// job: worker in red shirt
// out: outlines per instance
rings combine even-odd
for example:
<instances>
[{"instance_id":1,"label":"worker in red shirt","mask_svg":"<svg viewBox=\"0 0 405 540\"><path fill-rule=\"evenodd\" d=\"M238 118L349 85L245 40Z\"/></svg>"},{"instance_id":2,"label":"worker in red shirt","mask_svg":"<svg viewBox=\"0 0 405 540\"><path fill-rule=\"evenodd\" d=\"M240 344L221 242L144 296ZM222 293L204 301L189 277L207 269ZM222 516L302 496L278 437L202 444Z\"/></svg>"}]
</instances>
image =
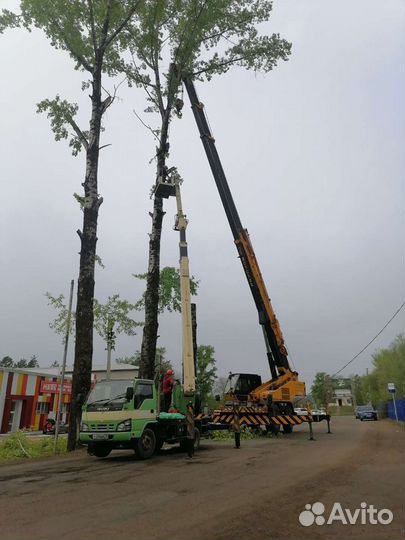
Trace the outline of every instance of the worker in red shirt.
<instances>
[{"instance_id":1,"label":"worker in red shirt","mask_svg":"<svg viewBox=\"0 0 405 540\"><path fill-rule=\"evenodd\" d=\"M174 382L174 376L173 378L174 373L172 369L168 369L164 377L163 382L163 394L164 398L163 403L163 411L168 412L170 407Z\"/></svg>"}]
</instances>

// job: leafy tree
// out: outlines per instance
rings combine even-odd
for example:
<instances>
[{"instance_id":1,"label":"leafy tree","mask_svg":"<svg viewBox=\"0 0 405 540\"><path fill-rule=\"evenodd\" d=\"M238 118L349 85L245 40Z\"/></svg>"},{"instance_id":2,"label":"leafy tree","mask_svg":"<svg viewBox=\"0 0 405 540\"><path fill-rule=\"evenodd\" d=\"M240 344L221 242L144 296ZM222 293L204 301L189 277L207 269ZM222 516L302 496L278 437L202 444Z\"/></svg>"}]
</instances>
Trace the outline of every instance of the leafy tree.
<instances>
[{"instance_id":1,"label":"leafy tree","mask_svg":"<svg viewBox=\"0 0 405 540\"><path fill-rule=\"evenodd\" d=\"M65 302L65 298L63 294L61 294L57 297L52 296L52 294L46 291L45 295L48 300L48 304L52 307L57 311L57 315L55 319L49 323L49 327L55 331L58 334L62 336L62 342L64 345L66 339L68 319L68 308ZM69 335L74 335L75 331L75 314L76 313L72 312L70 322Z\"/></svg>"},{"instance_id":2,"label":"leafy tree","mask_svg":"<svg viewBox=\"0 0 405 540\"><path fill-rule=\"evenodd\" d=\"M30 368L37 368L39 367L39 363L37 359L36 355L33 355L27 363L27 367Z\"/></svg>"},{"instance_id":3,"label":"leafy tree","mask_svg":"<svg viewBox=\"0 0 405 540\"><path fill-rule=\"evenodd\" d=\"M0 367L4 367L9 368L13 367L14 362L12 358L9 356L4 356L0 361Z\"/></svg>"},{"instance_id":4,"label":"leafy tree","mask_svg":"<svg viewBox=\"0 0 405 540\"><path fill-rule=\"evenodd\" d=\"M366 404L366 398L363 385L362 382L362 378L358 375L352 375L351 378L351 388L354 400L355 405L362 405Z\"/></svg>"},{"instance_id":5,"label":"leafy tree","mask_svg":"<svg viewBox=\"0 0 405 540\"><path fill-rule=\"evenodd\" d=\"M119 295L115 294L107 299L107 303L103 304L100 303L94 298L94 327L99 336L105 341L107 341L109 329L115 333L113 334L119 334L123 333L129 336L136 335L135 328L143 324L134 320L128 315L136 308L135 304L131 304L126 300L121 299Z\"/></svg>"},{"instance_id":6,"label":"leafy tree","mask_svg":"<svg viewBox=\"0 0 405 540\"><path fill-rule=\"evenodd\" d=\"M120 357L115 359L115 362L119 364L125 364L130 365L139 366L140 353L138 350L134 355L130 356Z\"/></svg>"},{"instance_id":7,"label":"leafy tree","mask_svg":"<svg viewBox=\"0 0 405 540\"><path fill-rule=\"evenodd\" d=\"M164 267L160 272L159 286L158 291L159 302L158 303L158 312L162 313L166 310L170 312L181 312L180 272L177 268L171 267ZM190 276L190 291L193 296L197 295L199 283L194 276ZM135 304L137 310L141 310L145 309L145 301L146 291L140 300ZM148 275L147 273L143 274L134 274L134 277L142 280L146 280Z\"/></svg>"},{"instance_id":8,"label":"leafy tree","mask_svg":"<svg viewBox=\"0 0 405 540\"><path fill-rule=\"evenodd\" d=\"M173 369L171 361L165 358L166 353L166 349L163 347L157 347L156 349L155 366L154 377L158 376L162 379L168 369ZM129 357L117 358L115 362L122 364L129 364L139 366L140 362L141 354L138 349L133 356Z\"/></svg>"},{"instance_id":9,"label":"leafy tree","mask_svg":"<svg viewBox=\"0 0 405 540\"><path fill-rule=\"evenodd\" d=\"M109 330L118 335L122 333L131 336L136 335L135 328L142 325L142 323L136 321L130 317L130 313L136 309L136 305L130 303L126 300L120 298L119 293L109 297L104 305L96 299L94 299L94 328L100 337L107 342ZM55 319L49 323L50 328L54 329L56 333L62 335L64 343L67 327L68 309L64 301L64 294L54 297L47 291L48 304L58 311L58 313ZM71 318L71 326L69 332L72 336L75 332L76 318L76 313L72 311Z\"/></svg>"},{"instance_id":10,"label":"leafy tree","mask_svg":"<svg viewBox=\"0 0 405 540\"><path fill-rule=\"evenodd\" d=\"M20 368L27 368L28 366L28 360L24 358L21 358L19 361L15 362L13 367Z\"/></svg>"},{"instance_id":11,"label":"leafy tree","mask_svg":"<svg viewBox=\"0 0 405 540\"><path fill-rule=\"evenodd\" d=\"M373 355L373 369L371 373L362 377L362 382L363 390L368 401L376 405L389 399L387 388L388 383L394 383L397 390L396 398L401 398L405 397L405 336L400 334L388 348L382 349Z\"/></svg>"},{"instance_id":12,"label":"leafy tree","mask_svg":"<svg viewBox=\"0 0 405 540\"><path fill-rule=\"evenodd\" d=\"M176 168L166 166L169 155L169 126L173 116L182 117L182 79L186 75L202 81L209 80L216 74L223 74L235 65L256 71L267 72L273 69L279 60L287 60L292 46L277 34L260 36L256 26L269 19L272 7L272 0L145 0L139 12L139 26L135 34L130 26L126 30L133 57L133 66L128 75L135 84L144 89L148 103L147 111L158 115L157 127L153 128L141 119L142 123L150 130L157 144L156 153L156 180L165 181L178 172ZM140 372L142 377L151 377L153 370L158 328L161 230L164 212L162 198L154 196L152 222L149 244L149 257L145 301L145 323L142 342Z\"/></svg>"},{"instance_id":13,"label":"leafy tree","mask_svg":"<svg viewBox=\"0 0 405 540\"><path fill-rule=\"evenodd\" d=\"M199 345L197 351L196 374L196 385L201 398L201 402L205 403L209 395L211 395L215 382L217 369L215 365L216 362L214 357L215 349L209 345Z\"/></svg>"},{"instance_id":14,"label":"leafy tree","mask_svg":"<svg viewBox=\"0 0 405 540\"><path fill-rule=\"evenodd\" d=\"M60 366L59 362L55 360L55 362L54 360L50 367L53 368L59 368Z\"/></svg>"},{"instance_id":15,"label":"leafy tree","mask_svg":"<svg viewBox=\"0 0 405 540\"><path fill-rule=\"evenodd\" d=\"M315 376L313 384L311 388L311 393L316 402L318 407L327 407L330 402L332 401L334 388L332 377L324 372L318 372Z\"/></svg>"},{"instance_id":16,"label":"leafy tree","mask_svg":"<svg viewBox=\"0 0 405 540\"><path fill-rule=\"evenodd\" d=\"M28 360L22 357L19 361L15 362L14 362L12 358L8 356L3 357L3 358L0 362L0 367L6 367L13 368L11 367L20 368L34 368L39 367L39 364L36 356L34 355Z\"/></svg>"},{"instance_id":17,"label":"leafy tree","mask_svg":"<svg viewBox=\"0 0 405 540\"><path fill-rule=\"evenodd\" d=\"M42 29L53 48L65 50L74 61L75 69L86 72L89 79L82 84L82 89L90 88L91 111L88 131L80 128L75 118L78 111L78 105L62 99L59 95L52 99L46 99L38 104L38 112L46 112L57 140L68 139L74 156L83 148L86 154L86 165L83 196L77 196L83 211L83 228L77 232L81 241L77 304L75 353L72 394L72 410L68 440L68 450L76 448L77 427L84 399L90 388L93 347L94 289L98 212L102 201L98 187L98 168L103 115L114 100L115 95L104 91L103 82L103 73L113 76L123 71L123 62L120 55L123 45L122 32L131 23L141 2L137 0L48 0L20 0L20 15L3 9L0 15L0 32L9 27L23 26L28 29L37 28Z\"/></svg>"}]
</instances>

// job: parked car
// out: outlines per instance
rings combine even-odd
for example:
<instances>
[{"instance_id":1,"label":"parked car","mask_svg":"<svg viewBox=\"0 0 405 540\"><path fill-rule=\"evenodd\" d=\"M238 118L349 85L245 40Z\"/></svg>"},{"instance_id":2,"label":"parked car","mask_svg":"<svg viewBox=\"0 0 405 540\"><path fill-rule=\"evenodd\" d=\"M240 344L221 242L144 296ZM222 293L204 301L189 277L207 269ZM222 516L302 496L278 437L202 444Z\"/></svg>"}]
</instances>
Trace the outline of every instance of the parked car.
<instances>
[{"instance_id":1,"label":"parked car","mask_svg":"<svg viewBox=\"0 0 405 540\"><path fill-rule=\"evenodd\" d=\"M377 411L371 406L369 405L365 405L367 406L360 406L356 408L356 412L355 413L356 419L358 419L362 421L365 420L372 420L377 421L378 419Z\"/></svg>"},{"instance_id":2,"label":"parked car","mask_svg":"<svg viewBox=\"0 0 405 540\"><path fill-rule=\"evenodd\" d=\"M316 409L316 408L312 410L311 413L314 416L319 416L326 415L326 410L322 409Z\"/></svg>"},{"instance_id":3,"label":"parked car","mask_svg":"<svg viewBox=\"0 0 405 540\"><path fill-rule=\"evenodd\" d=\"M309 414L307 409L305 408L294 408L294 413L299 416L305 416Z\"/></svg>"},{"instance_id":4,"label":"parked car","mask_svg":"<svg viewBox=\"0 0 405 540\"><path fill-rule=\"evenodd\" d=\"M51 419L48 419L45 423L43 429L43 434L46 435L51 435L55 434L55 424L56 426L55 420ZM60 434L64 433L67 433L68 429L68 425L64 422L62 420L59 425L59 432Z\"/></svg>"}]
</instances>

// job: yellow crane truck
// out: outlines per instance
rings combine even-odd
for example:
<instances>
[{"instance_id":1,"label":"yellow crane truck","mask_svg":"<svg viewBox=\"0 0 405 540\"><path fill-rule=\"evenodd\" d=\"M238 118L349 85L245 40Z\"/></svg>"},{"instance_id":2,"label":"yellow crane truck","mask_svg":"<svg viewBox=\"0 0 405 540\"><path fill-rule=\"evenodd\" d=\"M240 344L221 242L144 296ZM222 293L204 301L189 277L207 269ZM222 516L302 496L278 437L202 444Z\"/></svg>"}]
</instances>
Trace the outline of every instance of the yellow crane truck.
<instances>
[{"instance_id":1,"label":"yellow crane truck","mask_svg":"<svg viewBox=\"0 0 405 540\"><path fill-rule=\"evenodd\" d=\"M241 262L257 309L259 322L262 328L271 379L263 383L259 374L241 373L230 374L227 382L225 394L225 407L215 412L213 420L218 423L231 423L233 415L232 406L236 401L239 405L241 423L251 426L265 426L269 429L279 430L281 426L285 432L291 432L294 425L300 424L304 421L322 420L322 417L300 416L295 414L294 407L306 400L305 383L299 380L298 373L291 369L282 331L272 306L247 229L243 227L228 184L204 110L203 104L199 101L192 78L185 77L183 80L190 100L192 109L199 132L209 163L232 233Z\"/></svg>"}]
</instances>

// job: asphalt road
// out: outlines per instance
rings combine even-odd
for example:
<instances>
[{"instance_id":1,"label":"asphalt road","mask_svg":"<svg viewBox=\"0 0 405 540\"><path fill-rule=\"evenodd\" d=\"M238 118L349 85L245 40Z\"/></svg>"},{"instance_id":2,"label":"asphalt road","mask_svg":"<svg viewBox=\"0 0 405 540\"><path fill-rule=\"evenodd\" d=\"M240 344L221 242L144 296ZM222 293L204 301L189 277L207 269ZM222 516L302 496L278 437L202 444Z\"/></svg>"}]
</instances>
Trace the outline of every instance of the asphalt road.
<instances>
[{"instance_id":1,"label":"asphalt road","mask_svg":"<svg viewBox=\"0 0 405 540\"><path fill-rule=\"evenodd\" d=\"M242 442L242 448L236 451L229 442L203 441L201 449L191 461L175 448L165 450L149 461L137 461L130 452L118 452L103 460L94 458L81 451L72 456L0 466L0 540L61 539L89 540L170 539L275 539L306 538L395 539L404 538L404 428L389 421L359 422L350 417L333 419L331 436L326 434L326 424L315 426L316 441L309 441L306 426L300 426L293 434L275 439L259 439ZM389 525L362 523L360 517L354 526L340 521L329 524L302 526L298 518L306 504L321 502L325 508L323 515L327 518L335 502L353 512L364 503L391 510L395 516Z\"/></svg>"}]
</instances>

